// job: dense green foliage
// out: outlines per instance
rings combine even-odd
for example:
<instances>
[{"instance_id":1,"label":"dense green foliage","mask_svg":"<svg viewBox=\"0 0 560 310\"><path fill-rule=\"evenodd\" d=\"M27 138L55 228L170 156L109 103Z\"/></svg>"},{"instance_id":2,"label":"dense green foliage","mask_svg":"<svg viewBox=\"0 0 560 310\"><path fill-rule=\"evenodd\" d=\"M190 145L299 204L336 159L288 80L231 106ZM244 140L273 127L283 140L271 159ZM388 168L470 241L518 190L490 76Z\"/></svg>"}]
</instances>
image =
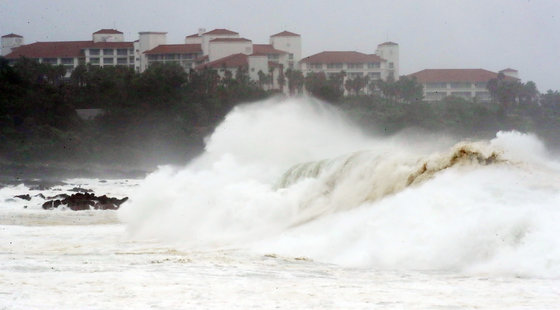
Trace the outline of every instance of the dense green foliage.
<instances>
[{"instance_id":1,"label":"dense green foliage","mask_svg":"<svg viewBox=\"0 0 560 310\"><path fill-rule=\"evenodd\" d=\"M177 65L153 65L140 74L126 67L99 67L80 65L67 78L64 67L41 64L23 58L12 66L4 59L0 57L0 161L23 162L68 162L121 163L133 165L184 161L202 149L202 141L236 104L263 99L275 93L262 90L260 86L272 84L271 74L260 73L258 82L251 82L246 69L240 67L234 75L226 71L222 79L213 69L187 73ZM369 81L365 78L345 78L345 72L327 76L322 73L304 75L298 70L288 70L277 77L279 85L286 85L291 94L301 94L304 88L312 95L338 106L367 128L377 133L393 134L406 128L415 128L467 137L491 138L498 130L516 130L536 133L555 146L560 148L560 92L549 91L539 97L536 86L533 82L521 83L501 78L490 81L488 87L493 97L493 103L478 103L451 96L433 104L422 101L422 87L412 78L402 77L397 81ZM102 109L105 113L86 122L78 117L76 109ZM343 97L345 91L351 96Z\"/></svg>"},{"instance_id":2,"label":"dense green foliage","mask_svg":"<svg viewBox=\"0 0 560 310\"><path fill-rule=\"evenodd\" d=\"M127 67L99 67L80 65L74 70L69 78L64 78L65 73L64 67L41 64L23 58L10 67L5 59L0 58L0 153L0 159L25 162L34 161L64 161L109 163L114 161L132 164L185 160L189 155L201 149L203 137L208 134L236 104L262 99L270 95L254 83L250 82L246 70L239 70L236 77L220 79L216 72L209 70L187 73L178 65L153 65L140 75ZM77 116L76 109L103 109L105 113L91 121L83 121Z\"/></svg>"},{"instance_id":3,"label":"dense green foliage","mask_svg":"<svg viewBox=\"0 0 560 310\"><path fill-rule=\"evenodd\" d=\"M511 104L506 112L500 104L475 102L457 97L448 97L439 102L412 101L396 104L392 99L381 96L383 95L345 97L339 104L353 119L377 133L393 134L407 128L419 129L431 132L442 133L465 138L492 138L499 130L514 130L535 133L555 149L560 148L560 96L554 97L553 91L543 95L542 104L527 104L516 102Z\"/></svg>"}]
</instances>

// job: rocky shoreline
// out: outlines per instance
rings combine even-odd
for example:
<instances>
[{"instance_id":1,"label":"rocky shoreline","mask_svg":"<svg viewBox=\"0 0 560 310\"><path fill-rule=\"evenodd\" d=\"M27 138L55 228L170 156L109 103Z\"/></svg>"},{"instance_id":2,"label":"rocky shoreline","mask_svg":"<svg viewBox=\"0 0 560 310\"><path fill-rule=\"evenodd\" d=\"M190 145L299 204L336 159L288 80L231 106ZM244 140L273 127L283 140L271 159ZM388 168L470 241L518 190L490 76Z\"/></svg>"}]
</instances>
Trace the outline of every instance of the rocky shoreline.
<instances>
[{"instance_id":1,"label":"rocky shoreline","mask_svg":"<svg viewBox=\"0 0 560 310\"><path fill-rule=\"evenodd\" d=\"M41 207L45 210L52 210L61 207L65 207L73 211L92 210L118 210L121 204L128 200L128 196L121 199L113 197L107 197L106 195L96 196L94 193L77 193L69 196L66 194L59 195L51 198L57 198L45 202Z\"/></svg>"},{"instance_id":2,"label":"rocky shoreline","mask_svg":"<svg viewBox=\"0 0 560 310\"><path fill-rule=\"evenodd\" d=\"M25 194L16 195L12 198L23 199L21 200L31 201L32 197L38 197L45 200L41 207L45 210L50 210L60 208L65 208L73 211L94 210L118 210L122 203L128 201L128 197L121 198L111 197L104 195L98 196L94 194L92 190L88 189L74 187L67 192L76 192L73 194L68 194L64 193L53 196L46 197L41 193L31 196L29 193Z\"/></svg>"}]
</instances>

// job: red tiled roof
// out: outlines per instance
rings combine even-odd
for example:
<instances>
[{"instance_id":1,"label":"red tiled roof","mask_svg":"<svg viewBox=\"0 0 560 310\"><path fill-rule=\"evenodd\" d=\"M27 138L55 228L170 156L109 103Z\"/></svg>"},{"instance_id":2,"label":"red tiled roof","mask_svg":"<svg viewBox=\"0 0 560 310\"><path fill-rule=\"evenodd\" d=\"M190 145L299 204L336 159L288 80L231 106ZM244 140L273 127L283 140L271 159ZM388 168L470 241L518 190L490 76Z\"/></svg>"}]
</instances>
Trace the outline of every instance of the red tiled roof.
<instances>
[{"instance_id":1,"label":"red tiled roof","mask_svg":"<svg viewBox=\"0 0 560 310\"><path fill-rule=\"evenodd\" d=\"M230 68L237 68L241 66L248 66L248 55L240 53L224 57L219 59L211 62L199 65L194 69L198 69L211 68L218 69L223 67Z\"/></svg>"},{"instance_id":2,"label":"red tiled roof","mask_svg":"<svg viewBox=\"0 0 560 310\"><path fill-rule=\"evenodd\" d=\"M391 45L397 45L399 44L389 41L379 44L380 46Z\"/></svg>"},{"instance_id":3,"label":"red tiled roof","mask_svg":"<svg viewBox=\"0 0 560 310\"><path fill-rule=\"evenodd\" d=\"M424 70L408 75L415 77L421 83L444 82L486 82L493 78L496 78L498 74L484 69L424 69ZM506 79L511 79L510 77L506 77Z\"/></svg>"},{"instance_id":4,"label":"red tiled roof","mask_svg":"<svg viewBox=\"0 0 560 310\"><path fill-rule=\"evenodd\" d=\"M363 63L378 62L387 61L374 54L366 54L354 51L326 51L304 58L299 62L306 63Z\"/></svg>"},{"instance_id":5,"label":"red tiled roof","mask_svg":"<svg viewBox=\"0 0 560 310\"><path fill-rule=\"evenodd\" d=\"M115 29L102 29L92 33L95 34L123 34L123 32L121 32Z\"/></svg>"},{"instance_id":6,"label":"red tiled roof","mask_svg":"<svg viewBox=\"0 0 560 310\"><path fill-rule=\"evenodd\" d=\"M204 35L208 34L213 35L236 35L239 33L226 29L215 29L208 32L204 33Z\"/></svg>"},{"instance_id":7,"label":"red tiled roof","mask_svg":"<svg viewBox=\"0 0 560 310\"><path fill-rule=\"evenodd\" d=\"M81 50L93 44L93 41L65 41L63 42L37 42L30 44L21 46L13 50L10 54L6 55L6 58L10 58L12 59L21 57L36 58L46 58L69 57L78 57L82 56Z\"/></svg>"},{"instance_id":8,"label":"red tiled roof","mask_svg":"<svg viewBox=\"0 0 560 310\"><path fill-rule=\"evenodd\" d=\"M270 44L253 44L253 55L259 55L278 54L287 54L287 52L280 50L276 49Z\"/></svg>"},{"instance_id":9,"label":"red tiled roof","mask_svg":"<svg viewBox=\"0 0 560 310\"><path fill-rule=\"evenodd\" d=\"M282 32L272 35L271 36L271 37L282 36L287 37L291 36L295 36L299 37L301 35L292 32L286 31L282 31Z\"/></svg>"},{"instance_id":10,"label":"red tiled roof","mask_svg":"<svg viewBox=\"0 0 560 310\"><path fill-rule=\"evenodd\" d=\"M194 34L186 36L186 38L200 37L201 36L197 33L195 34Z\"/></svg>"},{"instance_id":11,"label":"red tiled roof","mask_svg":"<svg viewBox=\"0 0 560 310\"><path fill-rule=\"evenodd\" d=\"M24 37L13 33L11 33L7 35L3 35L2 38L6 38L15 37L23 38Z\"/></svg>"},{"instance_id":12,"label":"red tiled roof","mask_svg":"<svg viewBox=\"0 0 560 310\"><path fill-rule=\"evenodd\" d=\"M98 42L94 43L93 41L62 41L60 42L37 42L30 44L21 46L13 50L10 54L6 55L6 58L10 58L12 59L21 57L36 58L48 58L71 57L79 57L83 56L82 50L89 48L133 48L133 42Z\"/></svg>"},{"instance_id":13,"label":"red tiled roof","mask_svg":"<svg viewBox=\"0 0 560 310\"><path fill-rule=\"evenodd\" d=\"M169 44L167 45L160 45L150 50L144 52L144 54L183 54L198 53L202 53L201 44Z\"/></svg>"},{"instance_id":14,"label":"red tiled roof","mask_svg":"<svg viewBox=\"0 0 560 310\"><path fill-rule=\"evenodd\" d=\"M211 42L251 42L251 40L244 38L217 38L215 39L209 41Z\"/></svg>"}]
</instances>

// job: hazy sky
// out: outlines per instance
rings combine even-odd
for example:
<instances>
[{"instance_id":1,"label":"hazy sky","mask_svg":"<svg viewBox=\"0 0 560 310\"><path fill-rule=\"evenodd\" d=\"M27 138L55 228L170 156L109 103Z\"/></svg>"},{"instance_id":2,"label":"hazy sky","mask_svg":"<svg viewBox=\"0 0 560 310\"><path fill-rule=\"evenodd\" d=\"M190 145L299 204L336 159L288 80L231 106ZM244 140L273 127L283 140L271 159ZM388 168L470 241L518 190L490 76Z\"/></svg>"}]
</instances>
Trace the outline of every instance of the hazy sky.
<instances>
[{"instance_id":1,"label":"hazy sky","mask_svg":"<svg viewBox=\"0 0 560 310\"><path fill-rule=\"evenodd\" d=\"M316 1L294 0L272 1L221 1L209 0L187 1L155 0L150 1L86 0L0 0L0 34L16 33L24 36L26 43L55 40L90 40L92 32L104 28L116 28L125 33L125 40L136 41L139 31L166 31L168 43L183 43L184 36L197 32L197 28L227 28L238 32L255 43L267 43L269 35L285 30L302 34L303 57L326 50L354 50L372 54L378 44L388 40L400 43L401 74L408 74L427 68L483 68L495 71L509 67L517 69L523 81L534 80L540 90L560 89L560 0L463 0L424 0Z\"/></svg>"}]
</instances>

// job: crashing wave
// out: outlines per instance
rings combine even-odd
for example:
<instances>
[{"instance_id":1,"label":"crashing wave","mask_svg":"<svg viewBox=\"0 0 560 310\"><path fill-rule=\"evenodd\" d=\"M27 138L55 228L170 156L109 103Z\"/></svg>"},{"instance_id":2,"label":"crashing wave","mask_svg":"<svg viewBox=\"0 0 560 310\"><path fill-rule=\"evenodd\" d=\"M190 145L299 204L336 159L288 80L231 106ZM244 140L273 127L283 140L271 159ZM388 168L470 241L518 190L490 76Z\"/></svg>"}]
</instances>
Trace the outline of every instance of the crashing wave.
<instances>
[{"instance_id":1,"label":"crashing wave","mask_svg":"<svg viewBox=\"0 0 560 310\"><path fill-rule=\"evenodd\" d=\"M437 153L424 157L414 158L409 155L385 153L381 155L366 151L357 152L349 155L330 160L324 160L295 165L282 176L275 187L280 190L295 186L300 182L312 184L307 187L307 191L300 203L299 208L303 215L298 221L299 224L329 213L351 209L367 202L372 202L401 191L408 187L422 183L434 177L438 172L455 166L470 167L483 166L507 162L501 157L502 151L483 142L462 142L451 148L447 153Z\"/></svg>"}]
</instances>

